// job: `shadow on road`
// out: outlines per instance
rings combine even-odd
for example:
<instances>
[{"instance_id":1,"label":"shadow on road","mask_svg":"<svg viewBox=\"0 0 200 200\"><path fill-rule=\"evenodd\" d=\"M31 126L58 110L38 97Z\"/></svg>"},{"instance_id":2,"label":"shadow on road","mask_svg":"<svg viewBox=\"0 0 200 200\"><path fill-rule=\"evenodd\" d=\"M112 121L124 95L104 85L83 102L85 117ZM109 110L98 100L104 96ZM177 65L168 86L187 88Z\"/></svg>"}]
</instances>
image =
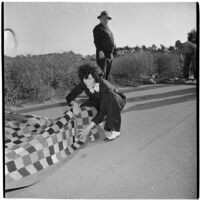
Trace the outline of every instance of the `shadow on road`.
<instances>
[{"instance_id":1,"label":"shadow on road","mask_svg":"<svg viewBox=\"0 0 200 200\"><path fill-rule=\"evenodd\" d=\"M127 102L137 102L141 101L146 100L156 99L169 97L173 96L182 95L193 93L196 93L196 88L187 88L189 89L184 89L180 90L172 91L164 93L161 93L149 95L139 96L135 97L127 98Z\"/></svg>"},{"instance_id":2,"label":"shadow on road","mask_svg":"<svg viewBox=\"0 0 200 200\"><path fill-rule=\"evenodd\" d=\"M149 85L151 86L141 87L128 88L124 88L117 90L120 92L124 93L128 93L138 91L142 91L152 89L156 89L170 87L174 87L171 85Z\"/></svg>"},{"instance_id":3,"label":"shadow on road","mask_svg":"<svg viewBox=\"0 0 200 200\"><path fill-rule=\"evenodd\" d=\"M122 111L122 113L123 113L139 110L146 110L159 107L163 106L167 106L168 105L182 103L188 101L195 100L196 98L196 94L194 93L186 95L185 95L178 97L175 98L162 100L154 102L150 102L142 104L135 105L128 108Z\"/></svg>"},{"instance_id":4,"label":"shadow on road","mask_svg":"<svg viewBox=\"0 0 200 200\"><path fill-rule=\"evenodd\" d=\"M127 98L127 102L137 102L145 100L157 99L162 98L180 95L190 94L194 94L193 95L195 99L196 89L197 88L188 88L186 89L179 90L163 93L159 94L161 93L150 95L146 95L134 97ZM36 107L23 109L17 111L17 113L25 113L43 110L52 109L58 107L62 107L67 106L67 105L66 101L62 102L61 102L48 105L44 105ZM119 92L128 93L136 91L140 91L154 89L162 88L167 87L174 87L171 85L153 85L143 88L133 88L123 89L119 90ZM85 96L80 96L82 97L77 100L79 104L80 103L84 102L85 98L86 99L88 98ZM161 102L165 103L165 101L161 101ZM148 103L150 105L154 103ZM162 105L158 105L157 107L161 106ZM159 104L159 102L155 103L158 104ZM175 98L178 99L180 98ZM142 106L141 104L140 107ZM168 101L167 99L166 101ZM146 105L145 103L144 105Z\"/></svg>"}]
</instances>

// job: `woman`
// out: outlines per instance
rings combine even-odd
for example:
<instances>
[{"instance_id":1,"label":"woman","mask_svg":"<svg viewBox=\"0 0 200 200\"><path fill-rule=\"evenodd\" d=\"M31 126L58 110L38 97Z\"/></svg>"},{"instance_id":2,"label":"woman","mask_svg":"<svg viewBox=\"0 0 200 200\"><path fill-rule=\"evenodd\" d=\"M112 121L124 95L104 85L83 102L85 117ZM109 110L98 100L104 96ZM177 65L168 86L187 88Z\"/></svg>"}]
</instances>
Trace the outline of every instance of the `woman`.
<instances>
[{"instance_id":1,"label":"woman","mask_svg":"<svg viewBox=\"0 0 200 200\"><path fill-rule=\"evenodd\" d=\"M82 130L82 136L86 138L92 128L98 124L99 124L105 120L105 124L104 128L106 131L106 137L107 135L106 141L110 141L120 136L121 120L121 111L126 103L125 99L126 97L121 93L117 93L113 86L107 81L103 79L103 73L100 68L93 64L89 63L90 64L85 64L81 65L78 71L80 82L67 96L66 98L68 105L72 106L75 113L80 112L80 108L78 104L73 100L84 91L88 95L89 99L80 106L87 107L95 107L97 111L97 115L93 119L89 125Z\"/></svg>"}]
</instances>

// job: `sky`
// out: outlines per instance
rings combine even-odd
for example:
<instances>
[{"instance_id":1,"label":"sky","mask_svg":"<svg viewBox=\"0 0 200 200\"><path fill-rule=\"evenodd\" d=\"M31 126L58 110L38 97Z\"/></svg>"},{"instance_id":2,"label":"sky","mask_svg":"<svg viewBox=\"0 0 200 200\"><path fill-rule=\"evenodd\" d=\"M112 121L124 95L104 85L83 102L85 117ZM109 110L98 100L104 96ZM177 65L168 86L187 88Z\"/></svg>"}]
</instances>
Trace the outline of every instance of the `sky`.
<instances>
[{"instance_id":1,"label":"sky","mask_svg":"<svg viewBox=\"0 0 200 200\"><path fill-rule=\"evenodd\" d=\"M72 3L68 2L10 2L4 2L4 32L5 54L11 56L32 54L30 55L52 53L60 53L70 51L84 55L90 55L95 54L95 48L93 40L93 28L100 22L97 16L105 9L113 19L109 21L109 25L114 35L116 47L121 47L128 46L132 47L137 45L140 46L144 45L149 46L153 44L160 46L161 43L167 47L174 46L176 40L180 40L183 42L187 40L187 33L196 27L196 2L171 2L165 3L157 2L153 3L147 2L140 3L136 2L110 2L106 3L98 2L76 2Z\"/></svg>"}]
</instances>

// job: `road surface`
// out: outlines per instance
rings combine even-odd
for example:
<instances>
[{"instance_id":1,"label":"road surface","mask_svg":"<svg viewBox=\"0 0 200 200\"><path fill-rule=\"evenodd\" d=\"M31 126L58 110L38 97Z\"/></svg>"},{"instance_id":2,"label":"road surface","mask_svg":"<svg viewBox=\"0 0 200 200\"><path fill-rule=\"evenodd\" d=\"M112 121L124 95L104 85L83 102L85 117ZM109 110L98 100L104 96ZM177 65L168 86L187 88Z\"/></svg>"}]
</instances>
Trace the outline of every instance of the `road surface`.
<instances>
[{"instance_id":1,"label":"road surface","mask_svg":"<svg viewBox=\"0 0 200 200\"><path fill-rule=\"evenodd\" d=\"M122 123L121 136L117 139L111 142L97 142L81 149L71 158L62 162L60 165L49 171L45 177L37 183L29 187L14 191L7 192L5 197L22 198L62 198L78 199L82 198L93 199L107 199L116 198L114 199L165 198L171 199L180 198L195 199L197 192L197 146L196 95L196 85L147 85L134 88L124 88L120 89L127 95L127 103L122 114ZM54 103L18 108L19 112L55 118L65 111L66 108L62 102L52 102Z\"/></svg>"}]
</instances>

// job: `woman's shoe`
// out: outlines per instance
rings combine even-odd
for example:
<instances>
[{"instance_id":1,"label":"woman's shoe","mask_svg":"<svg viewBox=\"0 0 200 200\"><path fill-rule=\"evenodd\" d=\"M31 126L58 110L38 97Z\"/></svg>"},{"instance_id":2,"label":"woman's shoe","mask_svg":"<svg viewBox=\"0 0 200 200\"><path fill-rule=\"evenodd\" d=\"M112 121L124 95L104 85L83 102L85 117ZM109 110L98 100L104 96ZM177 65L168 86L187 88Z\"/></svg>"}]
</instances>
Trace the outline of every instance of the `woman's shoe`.
<instances>
[{"instance_id":1,"label":"woman's shoe","mask_svg":"<svg viewBox=\"0 0 200 200\"><path fill-rule=\"evenodd\" d=\"M120 132L114 131L110 131L109 137L106 133L107 137L103 140L106 141L112 141L119 137L120 136Z\"/></svg>"}]
</instances>

